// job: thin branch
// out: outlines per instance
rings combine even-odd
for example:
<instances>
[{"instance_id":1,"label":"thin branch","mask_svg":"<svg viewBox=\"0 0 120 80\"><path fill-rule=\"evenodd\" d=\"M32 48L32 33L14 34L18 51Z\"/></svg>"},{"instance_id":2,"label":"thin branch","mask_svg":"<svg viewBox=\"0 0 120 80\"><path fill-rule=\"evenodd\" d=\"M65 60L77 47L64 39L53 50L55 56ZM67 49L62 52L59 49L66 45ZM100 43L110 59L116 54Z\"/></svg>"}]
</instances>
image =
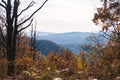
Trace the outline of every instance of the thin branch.
<instances>
[{"instance_id":1,"label":"thin branch","mask_svg":"<svg viewBox=\"0 0 120 80\"><path fill-rule=\"evenodd\" d=\"M0 6L6 9L6 5L5 7L4 5L0 3Z\"/></svg>"},{"instance_id":2,"label":"thin branch","mask_svg":"<svg viewBox=\"0 0 120 80\"><path fill-rule=\"evenodd\" d=\"M6 5L8 4L3 0L1 1Z\"/></svg>"},{"instance_id":3,"label":"thin branch","mask_svg":"<svg viewBox=\"0 0 120 80\"><path fill-rule=\"evenodd\" d=\"M46 0L39 8L30 15L27 19L17 25L19 26L23 24L32 18L34 14L38 12L45 4L48 0Z\"/></svg>"},{"instance_id":4,"label":"thin branch","mask_svg":"<svg viewBox=\"0 0 120 80\"><path fill-rule=\"evenodd\" d=\"M32 24L33 20L32 18L30 22L26 27L21 28L18 32L18 33L27 28Z\"/></svg>"},{"instance_id":5,"label":"thin branch","mask_svg":"<svg viewBox=\"0 0 120 80\"><path fill-rule=\"evenodd\" d=\"M100 36L102 36L108 40L109 40L110 35L103 31L104 34L102 35L101 33ZM105 37L105 35L106 35L106 36Z\"/></svg>"},{"instance_id":6,"label":"thin branch","mask_svg":"<svg viewBox=\"0 0 120 80\"><path fill-rule=\"evenodd\" d=\"M21 11L18 15L19 16L25 11L27 10L34 5L35 2L33 0L26 8Z\"/></svg>"},{"instance_id":7,"label":"thin branch","mask_svg":"<svg viewBox=\"0 0 120 80\"><path fill-rule=\"evenodd\" d=\"M16 0L14 2L13 14L12 17L11 21L12 20L11 22L13 23L13 21L17 14L19 4L20 3Z\"/></svg>"}]
</instances>

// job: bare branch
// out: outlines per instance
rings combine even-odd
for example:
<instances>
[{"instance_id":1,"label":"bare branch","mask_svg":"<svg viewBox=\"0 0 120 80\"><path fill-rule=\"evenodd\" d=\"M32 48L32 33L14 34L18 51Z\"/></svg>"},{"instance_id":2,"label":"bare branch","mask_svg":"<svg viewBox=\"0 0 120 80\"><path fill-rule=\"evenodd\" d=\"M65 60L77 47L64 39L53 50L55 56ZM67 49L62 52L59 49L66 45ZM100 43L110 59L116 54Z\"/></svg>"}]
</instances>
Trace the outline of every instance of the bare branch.
<instances>
[{"instance_id":1,"label":"bare branch","mask_svg":"<svg viewBox=\"0 0 120 80\"><path fill-rule=\"evenodd\" d=\"M11 19L13 23L14 18L17 17L18 5L19 7L19 1L14 0L16 1L14 1L14 5L13 12L12 19Z\"/></svg>"},{"instance_id":2,"label":"bare branch","mask_svg":"<svg viewBox=\"0 0 120 80\"><path fill-rule=\"evenodd\" d=\"M23 24L32 18L34 14L38 12L45 4L48 0L47 0L35 11L25 20L17 25L18 26L19 26Z\"/></svg>"},{"instance_id":3,"label":"bare branch","mask_svg":"<svg viewBox=\"0 0 120 80\"><path fill-rule=\"evenodd\" d=\"M103 35L99 35L102 36L108 40L109 40L110 35L103 31Z\"/></svg>"},{"instance_id":4,"label":"bare branch","mask_svg":"<svg viewBox=\"0 0 120 80\"><path fill-rule=\"evenodd\" d=\"M3 0L1 1L6 5L8 4Z\"/></svg>"},{"instance_id":5,"label":"bare branch","mask_svg":"<svg viewBox=\"0 0 120 80\"><path fill-rule=\"evenodd\" d=\"M31 19L30 23L25 27L21 28L18 32L18 33L25 29L29 27L33 21L33 19Z\"/></svg>"},{"instance_id":6,"label":"bare branch","mask_svg":"<svg viewBox=\"0 0 120 80\"><path fill-rule=\"evenodd\" d=\"M6 5L5 7L4 5L0 3L0 6L6 9Z\"/></svg>"},{"instance_id":7,"label":"bare branch","mask_svg":"<svg viewBox=\"0 0 120 80\"><path fill-rule=\"evenodd\" d=\"M18 15L19 16L25 11L27 10L34 5L35 2L33 0L26 8L21 11Z\"/></svg>"}]
</instances>

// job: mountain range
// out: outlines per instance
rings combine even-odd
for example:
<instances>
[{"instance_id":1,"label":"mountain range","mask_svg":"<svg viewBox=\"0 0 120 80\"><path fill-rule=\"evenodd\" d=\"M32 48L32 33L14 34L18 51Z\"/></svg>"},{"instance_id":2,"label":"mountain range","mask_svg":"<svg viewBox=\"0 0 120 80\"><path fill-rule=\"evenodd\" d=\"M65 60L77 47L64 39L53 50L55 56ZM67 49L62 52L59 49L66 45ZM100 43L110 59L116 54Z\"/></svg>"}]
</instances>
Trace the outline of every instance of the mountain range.
<instances>
[{"instance_id":1,"label":"mountain range","mask_svg":"<svg viewBox=\"0 0 120 80\"><path fill-rule=\"evenodd\" d=\"M57 52L62 51L60 50L64 48L69 50L73 52L74 53L79 54L82 49L81 45L83 45L87 43L89 41L85 38L87 38L92 35L98 36L100 34L98 33L84 32L74 32L60 33L56 33L42 32L36 32L37 36L37 42L38 40L37 44L37 48L44 52L45 54L45 56L48 52L53 51ZM48 49L46 53L46 48Z\"/></svg>"}]
</instances>

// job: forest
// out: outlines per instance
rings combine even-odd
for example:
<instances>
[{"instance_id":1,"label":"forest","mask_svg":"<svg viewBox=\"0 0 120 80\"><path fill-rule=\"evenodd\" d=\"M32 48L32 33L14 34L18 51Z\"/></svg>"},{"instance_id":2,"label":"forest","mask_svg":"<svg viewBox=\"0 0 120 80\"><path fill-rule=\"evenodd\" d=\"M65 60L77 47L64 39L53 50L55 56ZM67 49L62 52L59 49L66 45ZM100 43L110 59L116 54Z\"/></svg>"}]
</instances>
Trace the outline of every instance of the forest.
<instances>
[{"instance_id":1,"label":"forest","mask_svg":"<svg viewBox=\"0 0 120 80\"><path fill-rule=\"evenodd\" d=\"M92 20L94 24L101 28L100 33L103 33L97 37L93 36L90 36L86 39L93 42L93 44L86 44L82 45L82 49L80 53L77 55L74 53L66 49L62 49L64 50L58 54L57 52L51 52L47 55L43 55L40 51L36 50L35 46L36 38L36 31L34 30L31 31L31 37L27 36L24 30L28 28L29 27L33 27L32 24L34 19L34 15L43 8L45 4L50 2L47 0L42 1L43 3L36 9L26 17L23 17L24 13L30 8L34 6L36 2L32 1L28 4L28 6L23 9L19 9L21 2L21 0L0 0L0 53L0 80L120 80L120 1L118 0L100 0L102 4L102 6L96 8L96 12L93 14L94 16ZM106 44L102 44L99 36L101 36L107 39L107 40Z\"/></svg>"}]
</instances>

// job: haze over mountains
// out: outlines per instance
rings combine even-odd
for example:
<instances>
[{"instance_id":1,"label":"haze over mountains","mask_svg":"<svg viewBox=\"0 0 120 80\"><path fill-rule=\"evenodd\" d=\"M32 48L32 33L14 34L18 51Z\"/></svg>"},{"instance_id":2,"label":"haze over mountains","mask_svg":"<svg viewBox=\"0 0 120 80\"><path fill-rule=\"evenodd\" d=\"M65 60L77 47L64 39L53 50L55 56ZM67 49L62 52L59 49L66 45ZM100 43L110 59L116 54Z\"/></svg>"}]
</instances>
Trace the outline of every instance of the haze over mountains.
<instances>
[{"instance_id":1,"label":"haze over mountains","mask_svg":"<svg viewBox=\"0 0 120 80\"><path fill-rule=\"evenodd\" d=\"M85 43L86 43L86 38L88 37L93 33L87 32L76 32L62 33L54 33L40 32L41 33L37 33L37 40L48 40L54 42L56 44L57 44L62 47L68 49L74 53L79 54L79 53L81 50L81 45ZM98 33L94 33L92 34L96 34ZM39 43L38 45L40 45Z\"/></svg>"},{"instance_id":2,"label":"haze over mountains","mask_svg":"<svg viewBox=\"0 0 120 80\"><path fill-rule=\"evenodd\" d=\"M74 53L79 54L82 49L81 45L88 44L86 43L91 41L87 41L86 37L87 38L92 35L97 36L100 34L98 33L84 32L74 32L60 33L56 33L42 32L36 32L37 36L37 49L44 53L46 56L47 54L48 53L52 51L58 52L62 50L64 48L69 50L73 52Z\"/></svg>"}]
</instances>

